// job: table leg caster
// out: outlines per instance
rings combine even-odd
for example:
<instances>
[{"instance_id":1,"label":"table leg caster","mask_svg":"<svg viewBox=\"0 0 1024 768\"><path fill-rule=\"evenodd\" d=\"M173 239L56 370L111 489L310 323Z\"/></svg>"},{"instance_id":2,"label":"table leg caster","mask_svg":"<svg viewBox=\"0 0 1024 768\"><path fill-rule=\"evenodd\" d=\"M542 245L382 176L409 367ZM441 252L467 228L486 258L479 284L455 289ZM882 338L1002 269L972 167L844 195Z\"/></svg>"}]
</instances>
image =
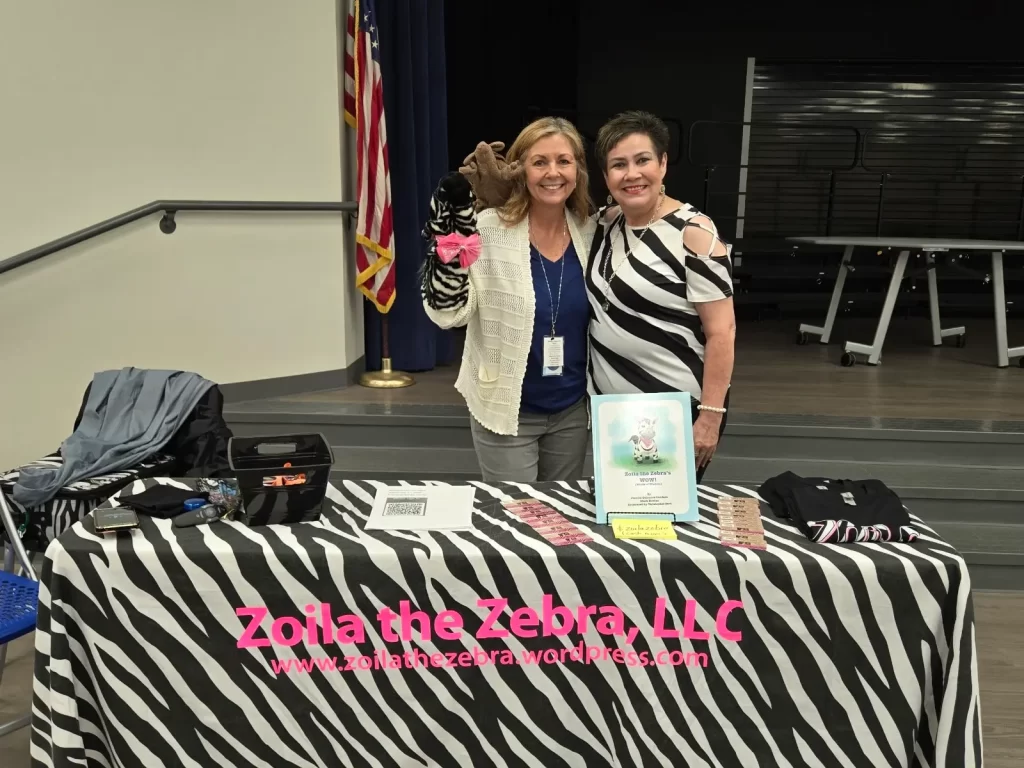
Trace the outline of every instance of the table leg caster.
<instances>
[{"instance_id":1,"label":"table leg caster","mask_svg":"<svg viewBox=\"0 0 1024 768\"><path fill-rule=\"evenodd\" d=\"M961 334L956 337L956 348L962 348L966 346L966 334Z\"/></svg>"},{"instance_id":2,"label":"table leg caster","mask_svg":"<svg viewBox=\"0 0 1024 768\"><path fill-rule=\"evenodd\" d=\"M803 331L799 331L796 337L796 345L807 345L809 338L807 333Z\"/></svg>"},{"instance_id":3,"label":"table leg caster","mask_svg":"<svg viewBox=\"0 0 1024 768\"><path fill-rule=\"evenodd\" d=\"M856 363L856 356L851 352L844 352L841 358L841 365L844 367L853 367Z\"/></svg>"}]
</instances>

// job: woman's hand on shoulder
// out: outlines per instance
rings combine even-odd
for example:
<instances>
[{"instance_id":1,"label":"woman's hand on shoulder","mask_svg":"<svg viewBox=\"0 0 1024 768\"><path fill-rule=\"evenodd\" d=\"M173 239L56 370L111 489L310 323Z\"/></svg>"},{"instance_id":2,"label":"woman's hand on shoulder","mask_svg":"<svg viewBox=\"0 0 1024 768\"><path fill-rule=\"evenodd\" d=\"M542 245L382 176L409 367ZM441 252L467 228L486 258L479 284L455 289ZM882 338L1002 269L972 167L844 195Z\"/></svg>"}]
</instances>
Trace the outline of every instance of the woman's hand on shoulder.
<instances>
[{"instance_id":1,"label":"woman's hand on shoulder","mask_svg":"<svg viewBox=\"0 0 1024 768\"><path fill-rule=\"evenodd\" d=\"M612 204L605 209L601 218L601 224L607 225L614 221L621 211L620 207L616 204Z\"/></svg>"}]
</instances>

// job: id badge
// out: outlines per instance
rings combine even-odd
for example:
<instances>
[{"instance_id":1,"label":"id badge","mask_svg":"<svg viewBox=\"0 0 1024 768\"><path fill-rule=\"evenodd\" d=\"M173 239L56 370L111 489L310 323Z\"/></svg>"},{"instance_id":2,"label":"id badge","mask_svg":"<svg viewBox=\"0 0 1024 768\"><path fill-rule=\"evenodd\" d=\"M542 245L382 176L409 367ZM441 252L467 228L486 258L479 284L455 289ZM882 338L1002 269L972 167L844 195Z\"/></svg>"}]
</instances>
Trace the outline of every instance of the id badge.
<instances>
[{"instance_id":1,"label":"id badge","mask_svg":"<svg viewBox=\"0 0 1024 768\"><path fill-rule=\"evenodd\" d=\"M546 336L543 340L543 363L542 376L561 376L563 372L564 358L564 337L558 336Z\"/></svg>"}]
</instances>

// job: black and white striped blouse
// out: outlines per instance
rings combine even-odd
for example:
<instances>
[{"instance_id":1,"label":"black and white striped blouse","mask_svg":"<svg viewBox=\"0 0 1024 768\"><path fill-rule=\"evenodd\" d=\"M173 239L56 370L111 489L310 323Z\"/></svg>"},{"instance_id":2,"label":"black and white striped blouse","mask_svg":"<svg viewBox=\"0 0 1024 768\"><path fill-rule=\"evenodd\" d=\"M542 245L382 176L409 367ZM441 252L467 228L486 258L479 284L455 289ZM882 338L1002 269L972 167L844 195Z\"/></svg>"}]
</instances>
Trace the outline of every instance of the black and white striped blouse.
<instances>
[{"instance_id":1,"label":"black and white striped blouse","mask_svg":"<svg viewBox=\"0 0 1024 768\"><path fill-rule=\"evenodd\" d=\"M685 205L652 224L649 229L628 227L621 212L609 221L604 213L599 214L586 279L592 314L590 325L591 352L589 377L592 394L656 393L684 390L700 401L703 380L705 335L695 305L732 296L732 268L729 256L711 257L718 240L711 221L690 205ZM714 232L708 252L699 255L684 245L684 230L690 226ZM633 251L625 261L627 244Z\"/></svg>"}]
</instances>

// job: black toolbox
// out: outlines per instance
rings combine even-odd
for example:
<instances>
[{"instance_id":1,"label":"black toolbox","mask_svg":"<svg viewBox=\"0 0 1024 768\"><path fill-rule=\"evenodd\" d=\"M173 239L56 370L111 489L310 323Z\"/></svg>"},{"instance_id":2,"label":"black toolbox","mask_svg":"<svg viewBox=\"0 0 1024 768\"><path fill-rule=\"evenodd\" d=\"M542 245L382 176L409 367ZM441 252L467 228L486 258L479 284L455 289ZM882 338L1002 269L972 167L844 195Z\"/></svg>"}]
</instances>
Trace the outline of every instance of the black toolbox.
<instances>
[{"instance_id":1,"label":"black toolbox","mask_svg":"<svg viewBox=\"0 0 1024 768\"><path fill-rule=\"evenodd\" d=\"M321 433L306 434L272 435L255 437L232 437L228 444L228 459L232 473L237 480L243 507L242 521L251 526L298 523L319 520L333 464L333 454L329 445Z\"/></svg>"}]
</instances>

